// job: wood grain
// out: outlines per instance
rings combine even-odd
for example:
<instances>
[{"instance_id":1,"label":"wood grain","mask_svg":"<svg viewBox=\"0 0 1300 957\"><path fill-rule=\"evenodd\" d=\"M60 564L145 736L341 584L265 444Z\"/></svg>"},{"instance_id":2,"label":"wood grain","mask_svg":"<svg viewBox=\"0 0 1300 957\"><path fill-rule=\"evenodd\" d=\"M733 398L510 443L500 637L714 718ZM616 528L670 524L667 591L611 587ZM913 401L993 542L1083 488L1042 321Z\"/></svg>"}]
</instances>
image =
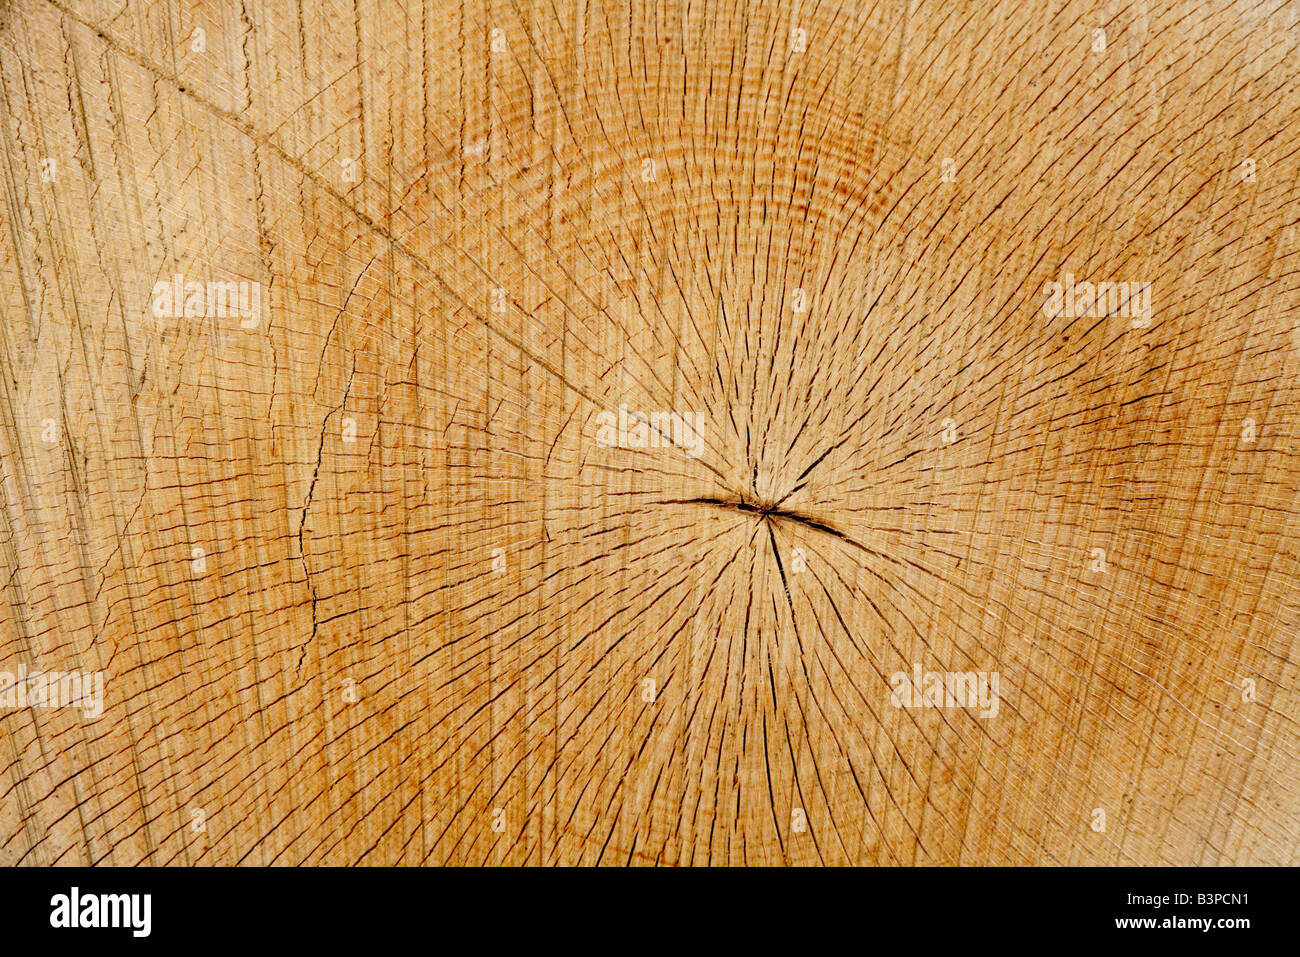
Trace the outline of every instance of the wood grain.
<instances>
[{"instance_id":1,"label":"wood grain","mask_svg":"<svg viewBox=\"0 0 1300 957\"><path fill-rule=\"evenodd\" d=\"M17 0L0 10L0 463L0 669L103 673L103 716L72 707L0 707L0 864L1223 864L1300 862L1296 326L1300 313L1300 3L1011 1L511 2ZM998 675L999 709L897 706L890 681L913 670ZM1148 285L1149 323L1130 309L1051 308L1047 289L1066 279ZM249 308L159 308L156 285L247 282Z\"/></svg>"}]
</instances>

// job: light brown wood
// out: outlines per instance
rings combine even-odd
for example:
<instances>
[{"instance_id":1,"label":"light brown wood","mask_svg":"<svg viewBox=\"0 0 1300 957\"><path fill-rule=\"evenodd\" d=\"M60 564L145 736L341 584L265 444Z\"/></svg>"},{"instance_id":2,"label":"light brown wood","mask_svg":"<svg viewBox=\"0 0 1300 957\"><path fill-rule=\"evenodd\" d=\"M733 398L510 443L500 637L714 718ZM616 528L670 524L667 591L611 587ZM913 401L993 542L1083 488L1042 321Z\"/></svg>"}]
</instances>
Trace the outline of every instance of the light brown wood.
<instances>
[{"instance_id":1,"label":"light brown wood","mask_svg":"<svg viewBox=\"0 0 1300 957\"><path fill-rule=\"evenodd\" d=\"M1295 3L880 0L680 3L94 2L18 0L0 12L0 410L1 672L101 673L103 714L81 701L0 706L0 862L28 864L1016 864L1295 863L1300 860L1300 741L1297 737L1296 349L1300 347L1300 6ZM995 708L899 702L897 678L920 670L997 680ZM1086 305L1083 283L1125 283L1103 310Z\"/></svg>"}]
</instances>

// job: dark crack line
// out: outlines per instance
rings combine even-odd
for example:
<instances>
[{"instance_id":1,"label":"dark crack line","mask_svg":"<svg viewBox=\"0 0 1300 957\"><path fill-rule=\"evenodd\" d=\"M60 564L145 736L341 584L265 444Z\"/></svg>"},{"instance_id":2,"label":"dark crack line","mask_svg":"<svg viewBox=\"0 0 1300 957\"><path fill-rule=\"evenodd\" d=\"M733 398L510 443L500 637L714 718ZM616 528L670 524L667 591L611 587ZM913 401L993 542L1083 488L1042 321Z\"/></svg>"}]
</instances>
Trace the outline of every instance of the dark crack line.
<instances>
[{"instance_id":1,"label":"dark crack line","mask_svg":"<svg viewBox=\"0 0 1300 957\"><path fill-rule=\"evenodd\" d=\"M780 508L776 504L766 505L746 501L742 498L734 500L706 497L698 497L687 499L664 500L657 503L663 505L701 504L753 514L765 519L783 519L798 523L832 536L862 551L875 555L879 553L854 539L839 529L806 515Z\"/></svg>"}]
</instances>

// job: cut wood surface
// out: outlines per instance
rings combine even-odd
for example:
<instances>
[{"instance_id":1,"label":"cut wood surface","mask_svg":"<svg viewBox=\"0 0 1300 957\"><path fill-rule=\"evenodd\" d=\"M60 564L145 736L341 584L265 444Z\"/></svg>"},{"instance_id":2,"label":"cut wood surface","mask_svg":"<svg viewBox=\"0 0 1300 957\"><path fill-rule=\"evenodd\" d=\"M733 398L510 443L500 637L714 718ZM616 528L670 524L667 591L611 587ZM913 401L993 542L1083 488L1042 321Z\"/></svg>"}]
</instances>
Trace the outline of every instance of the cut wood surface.
<instances>
[{"instance_id":1,"label":"cut wood surface","mask_svg":"<svg viewBox=\"0 0 1300 957\"><path fill-rule=\"evenodd\" d=\"M16 0L0 8L0 864L1227 864L1300 862L1297 354L1300 337L1300 2L884 0L447 2Z\"/></svg>"}]
</instances>

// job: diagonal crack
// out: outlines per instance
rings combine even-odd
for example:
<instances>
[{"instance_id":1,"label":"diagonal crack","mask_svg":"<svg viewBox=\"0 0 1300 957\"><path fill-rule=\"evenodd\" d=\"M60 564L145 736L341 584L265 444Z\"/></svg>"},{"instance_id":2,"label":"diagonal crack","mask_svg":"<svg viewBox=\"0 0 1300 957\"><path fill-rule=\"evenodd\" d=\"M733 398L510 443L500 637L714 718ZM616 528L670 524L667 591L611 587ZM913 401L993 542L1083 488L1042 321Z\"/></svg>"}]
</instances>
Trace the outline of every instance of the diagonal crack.
<instances>
[{"instance_id":1,"label":"diagonal crack","mask_svg":"<svg viewBox=\"0 0 1300 957\"><path fill-rule=\"evenodd\" d=\"M796 512L781 508L776 504L768 504L749 502L743 498L735 499L724 499L713 497L699 497L687 499L664 500L657 503L663 505L676 505L699 504L754 514L765 519L782 519L798 523L832 536L873 555L878 553L852 538L844 532L818 519Z\"/></svg>"}]
</instances>

